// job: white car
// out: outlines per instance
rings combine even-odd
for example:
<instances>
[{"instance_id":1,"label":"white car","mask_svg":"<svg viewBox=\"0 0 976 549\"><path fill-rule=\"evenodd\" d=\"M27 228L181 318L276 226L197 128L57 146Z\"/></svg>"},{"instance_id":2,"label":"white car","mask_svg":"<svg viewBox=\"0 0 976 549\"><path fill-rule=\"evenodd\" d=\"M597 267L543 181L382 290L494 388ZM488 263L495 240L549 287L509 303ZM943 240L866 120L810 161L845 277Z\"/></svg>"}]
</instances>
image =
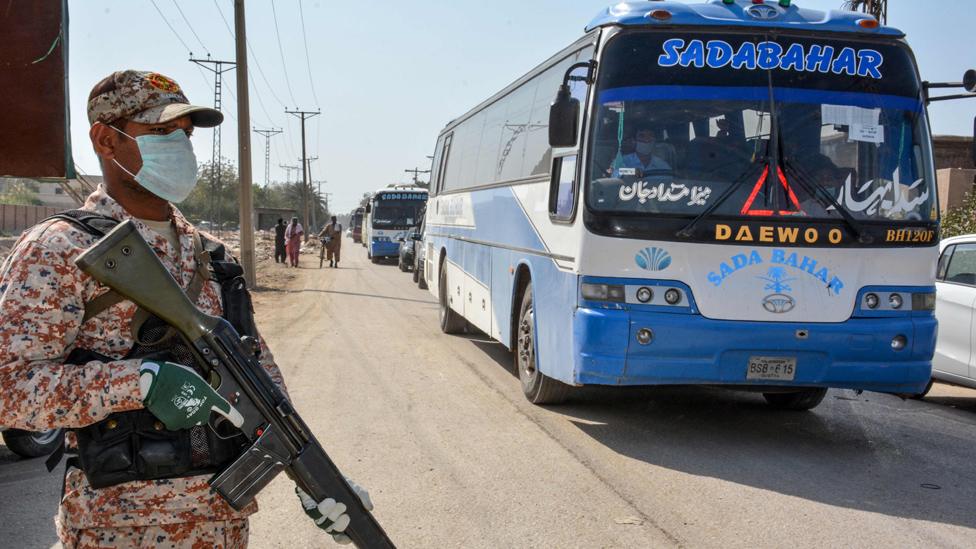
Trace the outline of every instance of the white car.
<instances>
[{"instance_id":1,"label":"white car","mask_svg":"<svg viewBox=\"0 0 976 549\"><path fill-rule=\"evenodd\" d=\"M937 270L935 313L939 324L937 345L933 362L933 378L955 384L976 388L976 301L976 234L947 238L940 243L940 257Z\"/></svg>"}]
</instances>

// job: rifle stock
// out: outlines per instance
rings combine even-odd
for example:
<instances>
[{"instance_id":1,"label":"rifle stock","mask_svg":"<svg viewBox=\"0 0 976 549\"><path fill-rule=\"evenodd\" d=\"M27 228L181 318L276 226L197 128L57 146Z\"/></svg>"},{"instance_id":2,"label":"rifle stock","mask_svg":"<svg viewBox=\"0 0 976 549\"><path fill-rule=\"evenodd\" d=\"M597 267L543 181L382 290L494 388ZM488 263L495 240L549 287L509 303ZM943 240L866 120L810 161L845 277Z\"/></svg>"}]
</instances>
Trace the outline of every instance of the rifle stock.
<instances>
[{"instance_id":1,"label":"rifle stock","mask_svg":"<svg viewBox=\"0 0 976 549\"><path fill-rule=\"evenodd\" d=\"M120 224L76 259L76 265L99 282L115 291L166 322L193 341L216 326L218 319L204 313L193 304L142 237L132 222L127 221Z\"/></svg>"},{"instance_id":2,"label":"rifle stock","mask_svg":"<svg viewBox=\"0 0 976 549\"><path fill-rule=\"evenodd\" d=\"M284 471L316 501L332 498L345 504L351 521L345 533L359 548L394 548L392 542L355 492L253 353L253 342L243 341L232 325L222 318L206 315L192 303L130 221L122 223L77 258L76 265L96 280L168 323L181 334L197 359L197 367L204 372L219 393L236 407L245 419L241 430L252 444L245 452L210 480L211 489L219 494L235 509L243 509L279 472ZM209 424L216 430L222 427L215 413Z\"/></svg>"}]
</instances>

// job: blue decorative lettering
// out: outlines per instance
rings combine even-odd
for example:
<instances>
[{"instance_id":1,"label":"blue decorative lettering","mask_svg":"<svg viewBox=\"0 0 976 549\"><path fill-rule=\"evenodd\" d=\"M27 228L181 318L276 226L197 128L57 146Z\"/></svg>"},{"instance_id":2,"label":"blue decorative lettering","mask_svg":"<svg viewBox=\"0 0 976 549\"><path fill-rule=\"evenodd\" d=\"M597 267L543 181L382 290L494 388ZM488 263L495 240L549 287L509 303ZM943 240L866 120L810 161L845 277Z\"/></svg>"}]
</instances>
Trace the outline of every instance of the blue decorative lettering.
<instances>
[{"instance_id":1,"label":"blue decorative lettering","mask_svg":"<svg viewBox=\"0 0 976 549\"><path fill-rule=\"evenodd\" d=\"M721 285L723 279L717 273L712 272L707 275L707 279L715 286L718 287Z\"/></svg>"},{"instance_id":2,"label":"blue decorative lettering","mask_svg":"<svg viewBox=\"0 0 976 549\"><path fill-rule=\"evenodd\" d=\"M705 65L705 48L703 42L700 40L692 40L684 51L680 57L680 65L683 67L687 67L693 65L697 68L703 68Z\"/></svg>"},{"instance_id":3,"label":"blue decorative lettering","mask_svg":"<svg viewBox=\"0 0 976 549\"><path fill-rule=\"evenodd\" d=\"M676 66L719 69L727 67L737 70L769 70L774 69L854 75L879 79L883 77L880 69L885 60L881 52L871 49L856 50L847 46L838 53L835 47L818 44L809 45L809 52L803 44L793 43L786 47L776 42L766 41L758 43L744 42L736 49L726 41L714 40L705 43L698 39L687 42L683 39L675 38L664 41L663 52L658 59L660 67L672 67Z\"/></svg>"},{"instance_id":4,"label":"blue decorative lettering","mask_svg":"<svg viewBox=\"0 0 976 549\"><path fill-rule=\"evenodd\" d=\"M857 72L858 76L868 76L877 79L881 79L882 75L880 68L884 61L883 55L876 50L864 49L858 51L859 64Z\"/></svg>"},{"instance_id":5,"label":"blue decorative lettering","mask_svg":"<svg viewBox=\"0 0 976 549\"><path fill-rule=\"evenodd\" d=\"M804 71L804 49L802 45L794 43L789 48L783 56L780 62L780 68L785 70Z\"/></svg>"},{"instance_id":6,"label":"blue decorative lettering","mask_svg":"<svg viewBox=\"0 0 976 549\"><path fill-rule=\"evenodd\" d=\"M759 69L766 70L773 69L779 67L780 62L780 58L783 52L782 46L774 42L763 42L758 45L757 52L757 64Z\"/></svg>"},{"instance_id":7,"label":"blue decorative lettering","mask_svg":"<svg viewBox=\"0 0 976 549\"><path fill-rule=\"evenodd\" d=\"M817 265L817 261L806 256L804 256L800 264L799 268L813 275L815 270Z\"/></svg>"},{"instance_id":8,"label":"blue decorative lettering","mask_svg":"<svg viewBox=\"0 0 976 549\"><path fill-rule=\"evenodd\" d=\"M659 66L664 67L672 67L677 65L680 61L679 50L684 47L685 41L682 39L675 39L666 40L663 45L664 53L659 57L658 62Z\"/></svg>"},{"instance_id":9,"label":"blue decorative lettering","mask_svg":"<svg viewBox=\"0 0 976 549\"><path fill-rule=\"evenodd\" d=\"M856 52L851 48L847 47L842 49L833 62L831 66L831 71L835 74L841 74L856 75L857 70Z\"/></svg>"},{"instance_id":10,"label":"blue decorative lettering","mask_svg":"<svg viewBox=\"0 0 976 549\"><path fill-rule=\"evenodd\" d=\"M806 66L805 70L808 72L820 72L825 73L829 71L834 52L833 46L812 45L806 59Z\"/></svg>"},{"instance_id":11,"label":"blue decorative lettering","mask_svg":"<svg viewBox=\"0 0 976 549\"><path fill-rule=\"evenodd\" d=\"M839 296L841 290L844 286L844 284L839 278L835 276L828 285L828 292L832 291Z\"/></svg>"},{"instance_id":12,"label":"blue decorative lettering","mask_svg":"<svg viewBox=\"0 0 976 549\"><path fill-rule=\"evenodd\" d=\"M744 67L749 70L755 70L756 66L756 44L749 42L744 42L732 58L731 65L733 69L740 69Z\"/></svg>"},{"instance_id":13,"label":"blue decorative lettering","mask_svg":"<svg viewBox=\"0 0 976 549\"><path fill-rule=\"evenodd\" d=\"M714 40L707 43L707 65L711 68L722 68L731 63L734 51L731 45L724 41Z\"/></svg>"}]
</instances>

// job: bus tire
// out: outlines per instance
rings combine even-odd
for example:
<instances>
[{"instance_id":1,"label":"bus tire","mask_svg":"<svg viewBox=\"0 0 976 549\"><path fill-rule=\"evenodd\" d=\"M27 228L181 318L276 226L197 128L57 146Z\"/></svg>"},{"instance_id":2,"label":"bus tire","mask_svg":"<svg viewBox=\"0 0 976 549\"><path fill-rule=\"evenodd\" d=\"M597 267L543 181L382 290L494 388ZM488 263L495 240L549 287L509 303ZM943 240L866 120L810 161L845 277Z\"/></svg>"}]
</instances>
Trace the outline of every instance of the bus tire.
<instances>
[{"instance_id":1,"label":"bus tire","mask_svg":"<svg viewBox=\"0 0 976 549\"><path fill-rule=\"evenodd\" d=\"M538 359L535 348L536 341L532 287L530 282L526 287L523 294L516 329L514 347L514 364L518 373L523 392L528 400L534 404L540 405L547 404L559 404L565 401L570 395L572 387L545 375L538 368Z\"/></svg>"},{"instance_id":2,"label":"bus tire","mask_svg":"<svg viewBox=\"0 0 976 549\"><path fill-rule=\"evenodd\" d=\"M920 393L914 394L910 396L911 399L918 400L922 400L930 391L932 387L934 382L934 378L930 378L930 379L924 390Z\"/></svg>"},{"instance_id":3,"label":"bus tire","mask_svg":"<svg viewBox=\"0 0 976 549\"><path fill-rule=\"evenodd\" d=\"M450 307L447 284L446 259L442 259L440 266L439 291L439 313L440 327L443 333L450 334L455 334L462 333L466 324L465 319Z\"/></svg>"},{"instance_id":4,"label":"bus tire","mask_svg":"<svg viewBox=\"0 0 976 549\"><path fill-rule=\"evenodd\" d=\"M56 429L40 432L33 432L16 429L10 429L3 432L4 442L9 449L20 457L27 458L43 457L50 454L61 444L64 435L62 429Z\"/></svg>"},{"instance_id":5,"label":"bus tire","mask_svg":"<svg viewBox=\"0 0 976 549\"><path fill-rule=\"evenodd\" d=\"M419 269L415 266L414 266L412 275L413 279L413 282L419 284Z\"/></svg>"},{"instance_id":6,"label":"bus tire","mask_svg":"<svg viewBox=\"0 0 976 549\"><path fill-rule=\"evenodd\" d=\"M815 388L813 389L805 389L797 392L781 393L763 393L763 395L769 405L774 408L784 410L803 411L810 410L818 406L823 400L827 392L827 388Z\"/></svg>"}]
</instances>

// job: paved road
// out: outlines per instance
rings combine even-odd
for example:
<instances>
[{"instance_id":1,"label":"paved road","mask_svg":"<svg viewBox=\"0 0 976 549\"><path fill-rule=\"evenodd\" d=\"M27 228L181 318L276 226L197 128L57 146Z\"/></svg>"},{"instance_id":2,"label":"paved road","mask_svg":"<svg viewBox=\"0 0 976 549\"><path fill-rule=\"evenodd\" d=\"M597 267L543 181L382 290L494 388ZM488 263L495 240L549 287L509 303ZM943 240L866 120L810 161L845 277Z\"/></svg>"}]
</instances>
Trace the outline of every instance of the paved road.
<instances>
[{"instance_id":1,"label":"paved road","mask_svg":"<svg viewBox=\"0 0 976 549\"><path fill-rule=\"evenodd\" d=\"M572 404L544 409L524 401L506 349L479 336L445 336L438 331L436 303L393 265L373 265L347 239L342 270L302 269L283 291L261 291L256 297L260 325L283 367L294 402L346 473L371 489L379 520L401 547L682 547L973 546L976 520L976 392L938 385L923 403L870 393L834 392L813 413L784 413L767 410L760 396L704 388L618 389L585 390ZM59 480L44 473L40 460L19 463L0 450L0 538L27 547L49 547L55 542L51 522ZM305 547L322 539L301 514L287 479L278 479L260 499L262 510L252 521L252 547Z\"/></svg>"}]
</instances>

